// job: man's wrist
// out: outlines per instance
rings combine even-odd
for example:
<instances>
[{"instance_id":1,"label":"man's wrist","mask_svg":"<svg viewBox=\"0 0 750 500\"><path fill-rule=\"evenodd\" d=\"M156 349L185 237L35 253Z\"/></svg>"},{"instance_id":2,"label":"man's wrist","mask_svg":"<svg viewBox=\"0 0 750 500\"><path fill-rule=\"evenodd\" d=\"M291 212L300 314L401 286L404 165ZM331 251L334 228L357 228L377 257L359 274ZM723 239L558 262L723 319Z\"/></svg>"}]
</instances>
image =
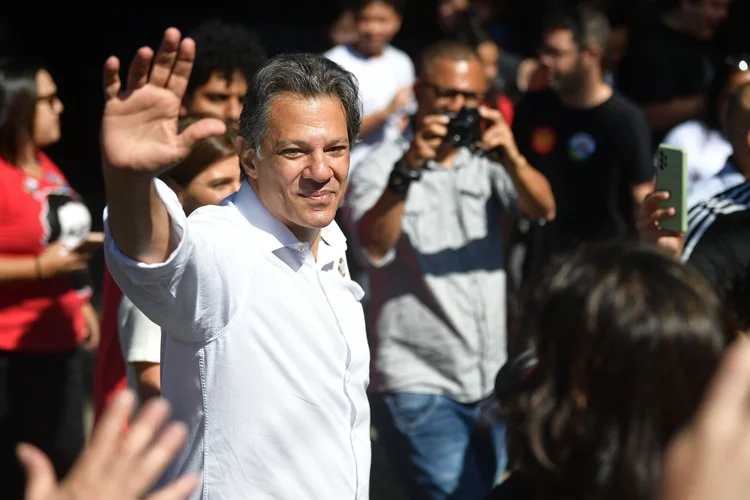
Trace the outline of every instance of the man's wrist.
<instances>
[{"instance_id":1,"label":"man's wrist","mask_svg":"<svg viewBox=\"0 0 750 500\"><path fill-rule=\"evenodd\" d=\"M388 185L389 189L393 192L400 195L405 195L407 192L411 183L417 181L421 178L421 172L417 169L411 168L408 163L407 157L408 153L405 155L395 163L389 178Z\"/></svg>"}]
</instances>

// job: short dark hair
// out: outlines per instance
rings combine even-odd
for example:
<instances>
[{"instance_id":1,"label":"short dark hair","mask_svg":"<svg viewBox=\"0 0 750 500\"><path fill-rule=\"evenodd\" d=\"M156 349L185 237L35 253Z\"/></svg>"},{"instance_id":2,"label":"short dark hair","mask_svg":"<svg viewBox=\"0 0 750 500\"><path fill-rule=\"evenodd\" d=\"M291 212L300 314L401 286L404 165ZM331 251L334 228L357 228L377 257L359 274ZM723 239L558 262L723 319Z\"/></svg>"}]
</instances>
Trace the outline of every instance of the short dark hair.
<instances>
[{"instance_id":1,"label":"short dark hair","mask_svg":"<svg viewBox=\"0 0 750 500\"><path fill-rule=\"evenodd\" d=\"M287 93L295 94L307 98L314 98L327 96L336 97L341 103L346 114L347 129L350 145L354 145L359 141L361 126L362 110L357 81L354 75L321 54L303 53L299 54L280 54L271 59L256 74L245 97L240 119L240 133L250 147L254 149L256 157L261 158L261 146L270 126L270 109L273 102L281 95Z\"/></svg>"},{"instance_id":2,"label":"short dark hair","mask_svg":"<svg viewBox=\"0 0 750 500\"><path fill-rule=\"evenodd\" d=\"M212 164L230 157L236 155L234 143L235 135L228 123L224 134L203 139L194 144L188 156L172 168L160 176L164 180L171 180L181 187L186 187L201 173ZM193 114L179 119L177 131L181 132L189 126L203 118L210 117L207 115Z\"/></svg>"},{"instance_id":3,"label":"short dark hair","mask_svg":"<svg viewBox=\"0 0 750 500\"><path fill-rule=\"evenodd\" d=\"M38 97L36 78L38 72L44 68L39 62L29 59L14 58L3 60L0 64L0 158L9 163L14 165L18 163L20 152L33 140L34 122Z\"/></svg>"},{"instance_id":4,"label":"short dark hair","mask_svg":"<svg viewBox=\"0 0 750 500\"><path fill-rule=\"evenodd\" d=\"M446 59L452 61L463 61L474 60L479 61L479 57L474 47L465 42L451 39L445 39L433 43L424 50L420 58L419 68L421 77L427 76L431 70L432 66L437 59Z\"/></svg>"},{"instance_id":5,"label":"short dark hair","mask_svg":"<svg viewBox=\"0 0 750 500\"><path fill-rule=\"evenodd\" d=\"M267 57L267 53L257 34L246 27L238 24L233 24L218 20L210 20L198 26L187 35L196 42L196 54L192 72L188 84L186 95L191 96L195 90L208 82L212 75L216 73L228 81L236 71L241 73L249 83L257 71L264 63Z\"/></svg>"},{"instance_id":6,"label":"short dark hair","mask_svg":"<svg viewBox=\"0 0 750 500\"><path fill-rule=\"evenodd\" d=\"M598 45L605 53L608 47L611 30L611 25L606 15L602 11L580 4L564 9L555 11L544 20L542 26L542 34L547 34L555 31L562 30L571 32L578 48L582 50L591 45Z\"/></svg>"},{"instance_id":7,"label":"short dark hair","mask_svg":"<svg viewBox=\"0 0 750 500\"><path fill-rule=\"evenodd\" d=\"M353 12L357 15L364 9L373 3L381 3L389 6L400 16L398 17L403 17L405 9L405 0L354 0L352 7Z\"/></svg>"}]
</instances>

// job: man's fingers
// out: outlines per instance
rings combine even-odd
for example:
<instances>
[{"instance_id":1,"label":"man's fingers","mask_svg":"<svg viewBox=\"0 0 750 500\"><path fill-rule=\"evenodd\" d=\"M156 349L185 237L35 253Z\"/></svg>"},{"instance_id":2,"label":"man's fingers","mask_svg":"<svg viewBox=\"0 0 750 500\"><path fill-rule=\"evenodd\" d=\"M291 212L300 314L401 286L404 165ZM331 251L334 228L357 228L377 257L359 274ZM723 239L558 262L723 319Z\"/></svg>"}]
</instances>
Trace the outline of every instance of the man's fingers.
<instances>
[{"instance_id":1,"label":"man's fingers","mask_svg":"<svg viewBox=\"0 0 750 500\"><path fill-rule=\"evenodd\" d=\"M189 151L196 142L206 138L223 134L226 130L226 123L221 120L213 118L204 118L192 124L183 131L179 137L182 143L182 147L185 151Z\"/></svg>"},{"instance_id":2,"label":"man's fingers","mask_svg":"<svg viewBox=\"0 0 750 500\"><path fill-rule=\"evenodd\" d=\"M121 84L119 74L120 66L120 62L118 58L114 56L110 56L104 63L103 72L103 88L106 101L107 100L116 97L120 90Z\"/></svg>"},{"instance_id":3,"label":"man's fingers","mask_svg":"<svg viewBox=\"0 0 750 500\"><path fill-rule=\"evenodd\" d=\"M709 429L720 433L725 432L731 435L740 429L746 429L750 423L750 413L748 405L748 397L750 393L750 341L741 336L728 348L710 385L698 414L699 425L704 425Z\"/></svg>"},{"instance_id":4,"label":"man's fingers","mask_svg":"<svg viewBox=\"0 0 750 500\"><path fill-rule=\"evenodd\" d=\"M195 42L189 38L185 38L180 43L175 62L171 75L168 80L167 84L167 88L178 97L182 99L186 91L189 79L195 59L195 50L196 52Z\"/></svg>"},{"instance_id":5,"label":"man's fingers","mask_svg":"<svg viewBox=\"0 0 750 500\"><path fill-rule=\"evenodd\" d=\"M17 449L17 455L26 473L26 483L25 500L44 500L52 497L56 484L56 474L52 464L47 456L39 449L31 445L23 443L19 445Z\"/></svg>"},{"instance_id":6,"label":"man's fingers","mask_svg":"<svg viewBox=\"0 0 750 500\"><path fill-rule=\"evenodd\" d=\"M447 125L450 121L449 116L442 114L434 114L432 115L427 115L423 120L423 127L426 127L432 124L438 124Z\"/></svg>"},{"instance_id":7,"label":"man's fingers","mask_svg":"<svg viewBox=\"0 0 750 500\"><path fill-rule=\"evenodd\" d=\"M181 37L180 31L175 28L168 28L165 32L160 46L154 59L154 63L149 80L150 84L162 87L166 87L172 73L175 62L181 45L180 41Z\"/></svg>"},{"instance_id":8,"label":"man's fingers","mask_svg":"<svg viewBox=\"0 0 750 500\"><path fill-rule=\"evenodd\" d=\"M434 138L442 138L446 136L448 132L448 126L438 123L430 123L425 125L422 135L426 140Z\"/></svg>"},{"instance_id":9,"label":"man's fingers","mask_svg":"<svg viewBox=\"0 0 750 500\"><path fill-rule=\"evenodd\" d=\"M168 485L162 488L146 498L146 500L183 500L189 496L195 489L198 486L200 477L192 474L180 477Z\"/></svg>"},{"instance_id":10,"label":"man's fingers","mask_svg":"<svg viewBox=\"0 0 750 500\"><path fill-rule=\"evenodd\" d=\"M149 490L183 447L186 441L187 435L187 428L184 423L174 422L167 427L161 434L156 441L144 454L141 458L138 467L140 471L137 478L134 478L137 482L138 493L143 493Z\"/></svg>"},{"instance_id":11,"label":"man's fingers","mask_svg":"<svg viewBox=\"0 0 750 500\"><path fill-rule=\"evenodd\" d=\"M136 398L132 390L122 390L114 399L107 408L93 431L90 441L85 450L81 460L86 459L88 464L100 470L105 468L113 456L114 451L117 447L119 439L124 432L126 423L136 404Z\"/></svg>"},{"instance_id":12,"label":"man's fingers","mask_svg":"<svg viewBox=\"0 0 750 500\"><path fill-rule=\"evenodd\" d=\"M130 65L127 80L127 91L131 92L144 86L148 81L148 74L150 65L153 58L153 50L148 47L141 47L137 52Z\"/></svg>"},{"instance_id":13,"label":"man's fingers","mask_svg":"<svg viewBox=\"0 0 750 500\"><path fill-rule=\"evenodd\" d=\"M487 106L482 105L477 108L479 115L486 120L495 123L505 123L504 117L500 111Z\"/></svg>"},{"instance_id":14,"label":"man's fingers","mask_svg":"<svg viewBox=\"0 0 750 500\"><path fill-rule=\"evenodd\" d=\"M123 466L128 467L127 460L139 457L144 450L149 446L160 429L169 416L170 412L169 404L164 399L152 399L146 404L133 421L127 434L119 450L120 456L125 459Z\"/></svg>"}]
</instances>

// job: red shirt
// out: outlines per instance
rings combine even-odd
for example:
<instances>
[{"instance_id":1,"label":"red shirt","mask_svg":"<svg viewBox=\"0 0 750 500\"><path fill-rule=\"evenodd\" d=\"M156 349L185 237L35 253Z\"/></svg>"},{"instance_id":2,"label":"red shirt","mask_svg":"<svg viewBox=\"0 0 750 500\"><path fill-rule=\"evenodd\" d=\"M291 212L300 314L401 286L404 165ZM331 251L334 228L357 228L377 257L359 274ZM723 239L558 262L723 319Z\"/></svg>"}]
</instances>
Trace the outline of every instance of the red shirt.
<instances>
[{"instance_id":1,"label":"red shirt","mask_svg":"<svg viewBox=\"0 0 750 500\"><path fill-rule=\"evenodd\" d=\"M37 155L42 168L42 178L30 177L14 166L0 160L0 254L4 257L29 257L41 254L48 244L61 238L74 241L89 233L91 225L90 214L56 165L40 151ZM0 286L0 350L34 352L58 352L74 348L82 342L84 335L83 304L90 299L91 289L81 284L80 276L71 276L5 283Z\"/></svg>"},{"instance_id":2,"label":"red shirt","mask_svg":"<svg viewBox=\"0 0 750 500\"><path fill-rule=\"evenodd\" d=\"M103 280L101 322L101 336L94 367L93 381L94 385L93 391L95 422L97 422L106 406L119 391L127 387L126 369L118 334L118 311L123 294L113 279L105 265Z\"/></svg>"}]
</instances>

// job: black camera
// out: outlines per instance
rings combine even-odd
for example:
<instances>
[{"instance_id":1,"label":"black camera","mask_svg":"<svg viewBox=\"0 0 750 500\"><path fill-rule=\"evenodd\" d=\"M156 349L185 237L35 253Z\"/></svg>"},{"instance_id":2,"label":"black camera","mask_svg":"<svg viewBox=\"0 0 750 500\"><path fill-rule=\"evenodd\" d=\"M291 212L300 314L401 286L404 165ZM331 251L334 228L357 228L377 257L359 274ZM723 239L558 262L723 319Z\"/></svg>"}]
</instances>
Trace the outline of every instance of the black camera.
<instances>
[{"instance_id":1,"label":"black camera","mask_svg":"<svg viewBox=\"0 0 750 500\"><path fill-rule=\"evenodd\" d=\"M447 113L450 118L446 139L452 144L457 147L471 147L481 139L481 116L476 108L464 106L458 113Z\"/></svg>"}]
</instances>

